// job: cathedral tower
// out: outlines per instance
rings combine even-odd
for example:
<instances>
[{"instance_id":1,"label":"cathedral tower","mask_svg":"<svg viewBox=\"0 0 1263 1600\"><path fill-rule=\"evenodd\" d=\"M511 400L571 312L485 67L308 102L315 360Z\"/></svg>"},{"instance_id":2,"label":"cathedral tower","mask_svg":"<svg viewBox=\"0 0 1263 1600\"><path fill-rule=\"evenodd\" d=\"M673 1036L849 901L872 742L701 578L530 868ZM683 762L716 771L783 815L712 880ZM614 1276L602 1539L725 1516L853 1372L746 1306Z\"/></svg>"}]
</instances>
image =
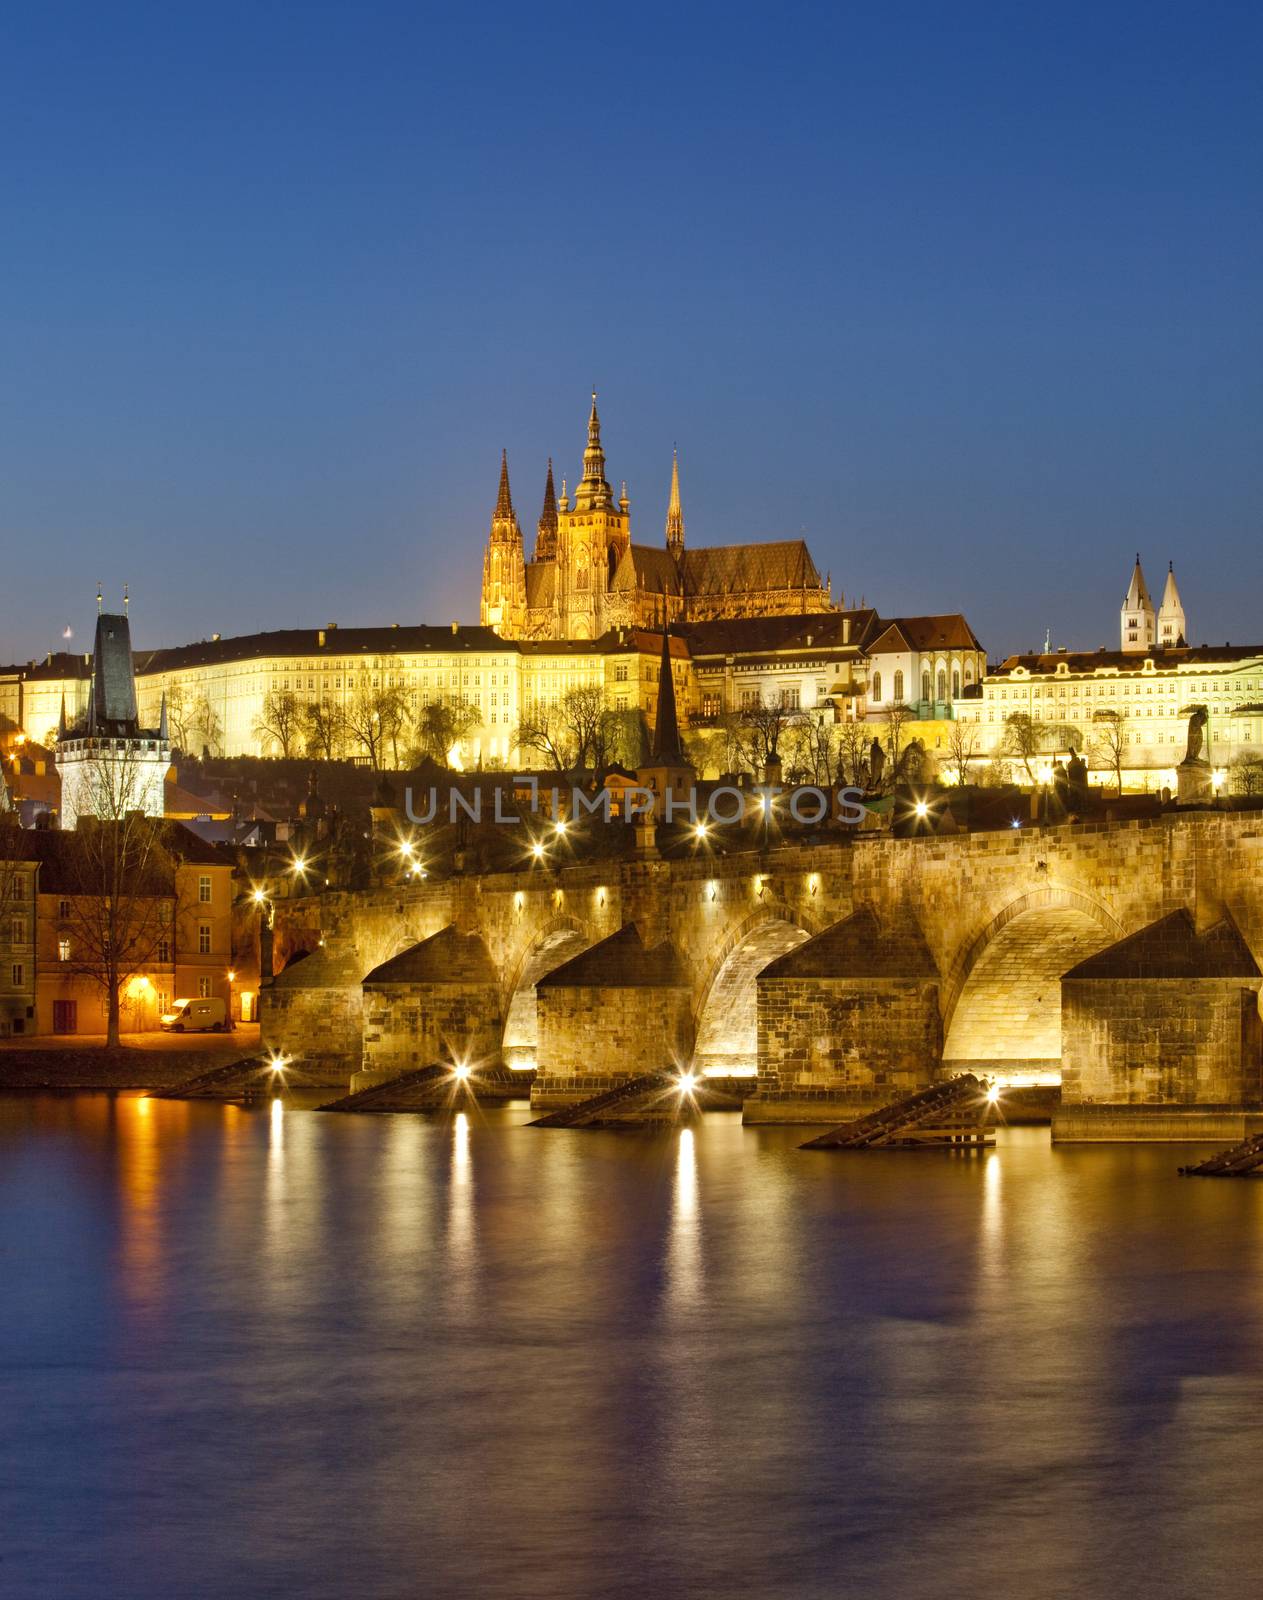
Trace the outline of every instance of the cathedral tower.
<instances>
[{"instance_id":1,"label":"cathedral tower","mask_svg":"<svg viewBox=\"0 0 1263 1600\"><path fill-rule=\"evenodd\" d=\"M526 590L524 550L521 530L512 506L507 465L507 452L502 452L502 464L497 502L492 518L489 539L484 561L481 609L481 623L507 638L521 637L526 625Z\"/></svg>"},{"instance_id":2,"label":"cathedral tower","mask_svg":"<svg viewBox=\"0 0 1263 1600\"><path fill-rule=\"evenodd\" d=\"M593 390L583 474L570 498L564 491L558 507L555 601L558 637L570 639L595 639L606 629L605 604L611 572L630 544L629 511L626 495L617 501L606 478L596 394Z\"/></svg>"},{"instance_id":3,"label":"cathedral tower","mask_svg":"<svg viewBox=\"0 0 1263 1600\"><path fill-rule=\"evenodd\" d=\"M542 511L537 526L537 537L534 555L534 561L553 560L556 554L558 523L558 510L554 484L552 460L550 456L548 466Z\"/></svg>"},{"instance_id":4,"label":"cathedral tower","mask_svg":"<svg viewBox=\"0 0 1263 1600\"><path fill-rule=\"evenodd\" d=\"M1155 641L1155 613L1137 554L1131 581L1120 614L1121 650L1125 653L1143 654L1153 649Z\"/></svg>"},{"instance_id":5,"label":"cathedral tower","mask_svg":"<svg viewBox=\"0 0 1263 1600\"><path fill-rule=\"evenodd\" d=\"M669 504L666 522L666 543L668 548L677 559L682 555L684 546L684 523L681 503L678 468L678 452L673 449L673 464Z\"/></svg>"},{"instance_id":6,"label":"cathedral tower","mask_svg":"<svg viewBox=\"0 0 1263 1600\"><path fill-rule=\"evenodd\" d=\"M1158 614L1158 625L1157 642L1161 648L1171 648L1186 643L1187 638L1185 614L1173 574L1173 563L1169 563L1169 568L1161 604Z\"/></svg>"}]
</instances>

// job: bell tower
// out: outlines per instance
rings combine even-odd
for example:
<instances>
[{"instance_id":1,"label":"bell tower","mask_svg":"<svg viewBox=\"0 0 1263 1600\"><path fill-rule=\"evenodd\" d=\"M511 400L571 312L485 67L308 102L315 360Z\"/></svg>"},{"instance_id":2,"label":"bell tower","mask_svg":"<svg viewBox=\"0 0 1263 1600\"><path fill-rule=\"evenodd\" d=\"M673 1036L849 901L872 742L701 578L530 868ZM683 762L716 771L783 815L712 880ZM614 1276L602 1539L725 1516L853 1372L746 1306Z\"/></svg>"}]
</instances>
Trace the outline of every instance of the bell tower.
<instances>
[{"instance_id":1,"label":"bell tower","mask_svg":"<svg viewBox=\"0 0 1263 1600\"><path fill-rule=\"evenodd\" d=\"M588 425L588 444L584 454L583 474L570 497L564 491L558 506L556 597L558 637L569 639L596 639L605 629L605 601L611 572L630 543L629 506L625 490L617 502L607 478L595 389Z\"/></svg>"},{"instance_id":2,"label":"bell tower","mask_svg":"<svg viewBox=\"0 0 1263 1600\"><path fill-rule=\"evenodd\" d=\"M1121 652L1125 653L1144 654L1153 649L1155 642L1155 612L1145 581L1138 552L1133 573L1120 615Z\"/></svg>"},{"instance_id":3,"label":"bell tower","mask_svg":"<svg viewBox=\"0 0 1263 1600\"><path fill-rule=\"evenodd\" d=\"M507 464L507 452L503 452L498 495L485 554L480 615L481 623L506 638L520 637L526 629L525 557L521 530L512 505Z\"/></svg>"}]
</instances>

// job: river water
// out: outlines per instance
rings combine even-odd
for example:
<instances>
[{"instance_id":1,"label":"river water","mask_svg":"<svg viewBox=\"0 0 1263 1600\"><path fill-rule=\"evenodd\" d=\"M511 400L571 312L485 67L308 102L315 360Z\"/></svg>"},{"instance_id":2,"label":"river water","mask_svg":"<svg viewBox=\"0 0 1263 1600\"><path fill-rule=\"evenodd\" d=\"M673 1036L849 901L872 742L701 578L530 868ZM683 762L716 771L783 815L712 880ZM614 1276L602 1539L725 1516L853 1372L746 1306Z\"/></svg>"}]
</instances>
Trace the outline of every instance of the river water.
<instances>
[{"instance_id":1,"label":"river water","mask_svg":"<svg viewBox=\"0 0 1263 1600\"><path fill-rule=\"evenodd\" d=\"M1046 1129L1011 1129L990 1154L798 1152L803 1131L743 1129L734 1116L659 1135L527 1130L525 1107L457 1118L323 1116L278 1102L256 1109L87 1095L0 1097L0 1595L24 1597L533 1597L1168 1596L1257 1591L1263 1560L1263 1183L1180 1180L1189 1147L1050 1148Z\"/></svg>"}]
</instances>

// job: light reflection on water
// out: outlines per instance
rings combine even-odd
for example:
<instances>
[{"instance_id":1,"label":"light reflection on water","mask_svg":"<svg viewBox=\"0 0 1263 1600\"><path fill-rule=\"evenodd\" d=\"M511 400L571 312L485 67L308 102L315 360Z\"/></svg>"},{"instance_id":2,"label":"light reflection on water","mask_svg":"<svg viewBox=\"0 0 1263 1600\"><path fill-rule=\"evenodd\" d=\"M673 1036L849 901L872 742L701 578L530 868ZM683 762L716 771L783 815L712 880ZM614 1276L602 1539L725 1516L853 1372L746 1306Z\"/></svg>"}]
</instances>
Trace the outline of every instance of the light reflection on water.
<instances>
[{"instance_id":1,"label":"light reflection on water","mask_svg":"<svg viewBox=\"0 0 1263 1600\"><path fill-rule=\"evenodd\" d=\"M1254 1579L1263 1550L1254 1501L1263 1461L1256 1415L1263 1396L1263 1184L1180 1181L1181 1146L1050 1149L1043 1129L1008 1130L986 1155L797 1152L799 1130L747 1129L726 1115L659 1136L530 1131L519 1109L436 1118L319 1116L279 1101L254 1109L95 1096L0 1098L0 1592L10 1597L220 1595L629 1596L1180 1595Z\"/></svg>"}]
</instances>

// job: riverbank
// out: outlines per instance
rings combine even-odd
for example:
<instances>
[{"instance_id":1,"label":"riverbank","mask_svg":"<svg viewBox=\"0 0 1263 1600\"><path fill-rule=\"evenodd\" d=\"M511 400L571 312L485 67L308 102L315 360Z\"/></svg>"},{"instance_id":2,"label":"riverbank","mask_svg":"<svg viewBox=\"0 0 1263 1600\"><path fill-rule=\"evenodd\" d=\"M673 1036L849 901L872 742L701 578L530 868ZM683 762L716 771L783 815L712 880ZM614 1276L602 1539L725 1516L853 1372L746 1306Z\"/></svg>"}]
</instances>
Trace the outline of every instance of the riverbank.
<instances>
[{"instance_id":1,"label":"riverbank","mask_svg":"<svg viewBox=\"0 0 1263 1600\"><path fill-rule=\"evenodd\" d=\"M119 1047L106 1049L103 1036L60 1036L36 1040L7 1040L0 1044L0 1090L163 1089L174 1087L196 1074L258 1053L258 1026L244 1025L229 1035L190 1035L182 1037L163 1033L125 1035Z\"/></svg>"}]
</instances>

